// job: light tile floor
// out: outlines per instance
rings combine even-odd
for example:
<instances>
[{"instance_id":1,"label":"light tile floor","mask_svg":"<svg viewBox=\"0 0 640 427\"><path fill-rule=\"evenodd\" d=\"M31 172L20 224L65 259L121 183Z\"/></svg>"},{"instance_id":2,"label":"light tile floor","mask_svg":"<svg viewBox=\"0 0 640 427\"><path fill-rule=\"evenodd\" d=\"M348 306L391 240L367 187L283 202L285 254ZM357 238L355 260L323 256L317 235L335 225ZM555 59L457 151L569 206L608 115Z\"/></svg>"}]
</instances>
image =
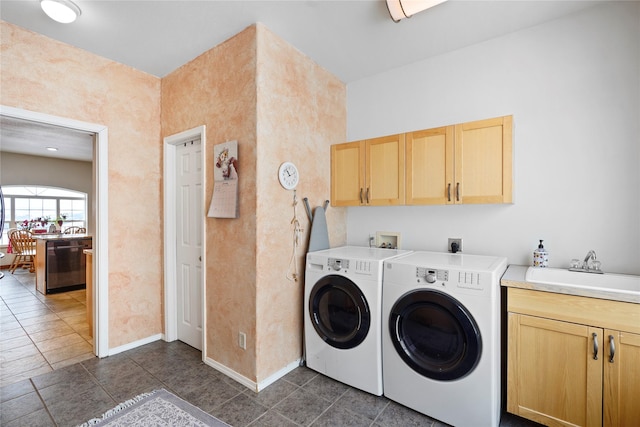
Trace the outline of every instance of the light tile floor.
<instances>
[{"instance_id":1,"label":"light tile floor","mask_svg":"<svg viewBox=\"0 0 640 427\"><path fill-rule=\"evenodd\" d=\"M5 385L38 375L94 357L91 337L86 317L85 290L79 290L44 296L35 290L35 274L19 268L14 274L7 273L0 281L0 386Z\"/></svg>"},{"instance_id":2,"label":"light tile floor","mask_svg":"<svg viewBox=\"0 0 640 427\"><path fill-rule=\"evenodd\" d=\"M45 298L35 293L31 283L16 275L21 285L0 280L2 327L2 386L0 390L0 425L4 427L23 426L73 426L101 415L118 404L141 393L164 388L233 426L275 426L279 427L314 426L372 426L376 427L445 426L440 422L402 406L384 397L373 396L321 375L305 367L297 368L257 394L203 363L201 352L178 341L170 343L158 341L103 359L87 356L86 350L90 340L78 317L82 301L82 292L74 292L66 298ZM64 346L73 347L80 344L81 351L75 357L64 351L54 355L62 337L76 335L84 339L84 344L76 338L68 338L74 342ZM539 425L508 414L503 414L500 427L531 427ZM39 316L58 326L50 328L28 327L44 323L33 320ZM24 345L14 346L10 342L21 339ZM14 337L5 339L5 332ZM29 368L29 360L33 360L33 367ZM70 314L60 314L67 309Z\"/></svg>"}]
</instances>

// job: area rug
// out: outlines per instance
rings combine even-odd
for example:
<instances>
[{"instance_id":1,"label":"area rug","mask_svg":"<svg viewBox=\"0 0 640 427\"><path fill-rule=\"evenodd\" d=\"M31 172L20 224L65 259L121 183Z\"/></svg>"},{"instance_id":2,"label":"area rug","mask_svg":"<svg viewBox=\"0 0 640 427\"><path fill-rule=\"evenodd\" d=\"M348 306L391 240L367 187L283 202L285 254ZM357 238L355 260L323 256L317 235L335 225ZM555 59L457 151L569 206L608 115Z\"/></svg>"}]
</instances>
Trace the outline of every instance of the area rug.
<instances>
[{"instance_id":1,"label":"area rug","mask_svg":"<svg viewBox=\"0 0 640 427\"><path fill-rule=\"evenodd\" d=\"M160 389L149 393L142 394L120 404L107 412L99 418L91 419L78 427L101 426L115 427L134 426L143 427L147 426L166 427L180 426L219 427L230 426L164 389Z\"/></svg>"}]
</instances>

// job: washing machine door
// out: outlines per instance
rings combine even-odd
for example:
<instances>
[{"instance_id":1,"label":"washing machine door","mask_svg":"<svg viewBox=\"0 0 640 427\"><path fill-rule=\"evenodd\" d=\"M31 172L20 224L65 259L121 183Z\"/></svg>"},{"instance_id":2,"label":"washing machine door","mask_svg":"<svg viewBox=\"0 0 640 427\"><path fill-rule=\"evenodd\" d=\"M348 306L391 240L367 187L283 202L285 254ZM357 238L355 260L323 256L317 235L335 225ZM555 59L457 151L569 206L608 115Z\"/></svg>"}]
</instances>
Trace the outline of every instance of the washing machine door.
<instances>
[{"instance_id":1,"label":"washing machine door","mask_svg":"<svg viewBox=\"0 0 640 427\"><path fill-rule=\"evenodd\" d=\"M358 286L347 278L337 275L329 275L320 279L312 288L309 298L309 313L314 329L325 342L333 347L341 349L350 349L356 347L365 339L370 328L371 318L370 308L364 295Z\"/></svg>"},{"instance_id":2,"label":"washing machine door","mask_svg":"<svg viewBox=\"0 0 640 427\"><path fill-rule=\"evenodd\" d=\"M480 359L482 348L482 342L479 329L474 319L465 307L453 297L438 291L428 290L414 290L400 297L391 310L389 320L390 338L397 352L407 365L423 376L436 380L449 381L461 378L473 371Z\"/></svg>"}]
</instances>

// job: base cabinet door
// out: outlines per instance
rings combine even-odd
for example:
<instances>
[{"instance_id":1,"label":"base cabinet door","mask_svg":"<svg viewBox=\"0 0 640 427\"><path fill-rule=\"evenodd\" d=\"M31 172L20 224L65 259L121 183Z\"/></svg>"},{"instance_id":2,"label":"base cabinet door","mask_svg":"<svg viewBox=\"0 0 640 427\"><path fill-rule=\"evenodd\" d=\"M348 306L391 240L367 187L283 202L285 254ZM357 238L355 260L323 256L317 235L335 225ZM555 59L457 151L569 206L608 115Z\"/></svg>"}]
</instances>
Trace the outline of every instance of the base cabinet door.
<instances>
[{"instance_id":1,"label":"base cabinet door","mask_svg":"<svg viewBox=\"0 0 640 427\"><path fill-rule=\"evenodd\" d=\"M605 338L604 381L604 427L630 426L640 425L640 335L612 330L605 330Z\"/></svg>"},{"instance_id":2,"label":"base cabinet door","mask_svg":"<svg viewBox=\"0 0 640 427\"><path fill-rule=\"evenodd\" d=\"M602 421L602 399L603 329L572 323L514 313L508 313L508 337L507 408L509 412L549 426L600 426Z\"/></svg>"}]
</instances>

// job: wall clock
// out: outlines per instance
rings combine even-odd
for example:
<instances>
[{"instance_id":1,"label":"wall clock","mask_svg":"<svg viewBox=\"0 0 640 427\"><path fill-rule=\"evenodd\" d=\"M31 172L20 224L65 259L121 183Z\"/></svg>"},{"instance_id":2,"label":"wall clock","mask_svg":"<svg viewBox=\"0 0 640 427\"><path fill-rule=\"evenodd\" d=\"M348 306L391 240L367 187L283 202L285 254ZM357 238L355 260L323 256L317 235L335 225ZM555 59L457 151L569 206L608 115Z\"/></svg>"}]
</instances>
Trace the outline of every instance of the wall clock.
<instances>
[{"instance_id":1,"label":"wall clock","mask_svg":"<svg viewBox=\"0 0 640 427\"><path fill-rule=\"evenodd\" d=\"M280 183L285 189L290 190L295 189L299 181L299 175L297 167L293 163L289 162L285 162L280 165L278 175Z\"/></svg>"}]
</instances>

